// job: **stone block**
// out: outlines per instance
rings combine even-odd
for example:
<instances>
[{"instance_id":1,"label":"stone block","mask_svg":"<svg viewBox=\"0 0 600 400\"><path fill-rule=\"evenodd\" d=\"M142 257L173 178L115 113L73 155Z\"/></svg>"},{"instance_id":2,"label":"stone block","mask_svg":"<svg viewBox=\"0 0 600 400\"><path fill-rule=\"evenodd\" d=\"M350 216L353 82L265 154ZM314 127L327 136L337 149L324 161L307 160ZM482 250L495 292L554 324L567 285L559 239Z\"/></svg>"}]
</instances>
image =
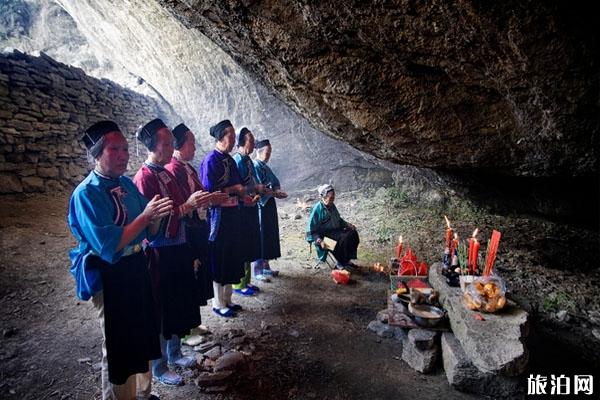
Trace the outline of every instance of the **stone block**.
<instances>
[{"instance_id":1,"label":"stone block","mask_svg":"<svg viewBox=\"0 0 600 400\"><path fill-rule=\"evenodd\" d=\"M377 320L385 324L388 324L389 314L387 309L382 309L384 310L380 310L377 314Z\"/></svg>"},{"instance_id":2,"label":"stone block","mask_svg":"<svg viewBox=\"0 0 600 400\"><path fill-rule=\"evenodd\" d=\"M45 191L48 192L60 192L64 190L63 186L61 182L57 180L46 180L45 183Z\"/></svg>"},{"instance_id":3,"label":"stone block","mask_svg":"<svg viewBox=\"0 0 600 400\"><path fill-rule=\"evenodd\" d=\"M37 171L35 167L26 165L25 166L21 166L21 168L17 171L17 175L21 176L22 177L35 176Z\"/></svg>"},{"instance_id":4,"label":"stone block","mask_svg":"<svg viewBox=\"0 0 600 400\"><path fill-rule=\"evenodd\" d=\"M17 84L20 82L24 84L25 85L33 84L34 82L31 77L28 74L14 73L10 75L10 84Z\"/></svg>"},{"instance_id":5,"label":"stone block","mask_svg":"<svg viewBox=\"0 0 600 400\"><path fill-rule=\"evenodd\" d=\"M453 334L449 332L443 332L441 339L442 355L444 368L449 384L461 391L498 398L515 398L523 395L523 388L524 378L514 377L507 377L488 373L480 371L471 361L466 354L459 342Z\"/></svg>"},{"instance_id":6,"label":"stone block","mask_svg":"<svg viewBox=\"0 0 600 400\"><path fill-rule=\"evenodd\" d=\"M215 361L214 370L216 372L224 370L233 370L237 368L241 364L244 362L244 355L240 352L230 352L223 355Z\"/></svg>"},{"instance_id":7,"label":"stone block","mask_svg":"<svg viewBox=\"0 0 600 400\"><path fill-rule=\"evenodd\" d=\"M15 175L9 174L0 173L0 193L4 194L11 193L19 193L23 192L23 186L20 180Z\"/></svg>"},{"instance_id":8,"label":"stone block","mask_svg":"<svg viewBox=\"0 0 600 400\"><path fill-rule=\"evenodd\" d=\"M40 110L42 114L46 116L47 117L54 117L58 116L58 111L52 108L45 107Z\"/></svg>"},{"instance_id":9,"label":"stone block","mask_svg":"<svg viewBox=\"0 0 600 400\"><path fill-rule=\"evenodd\" d=\"M221 371L215 373L205 372L201 372L195 380L195 384L198 386L203 387L219 385L221 384L233 374L233 371Z\"/></svg>"},{"instance_id":10,"label":"stone block","mask_svg":"<svg viewBox=\"0 0 600 400\"><path fill-rule=\"evenodd\" d=\"M39 177L46 178L58 178L59 176L59 172L57 167L40 167L38 168L37 169L37 174Z\"/></svg>"},{"instance_id":11,"label":"stone block","mask_svg":"<svg viewBox=\"0 0 600 400\"><path fill-rule=\"evenodd\" d=\"M393 328L386 324L378 320L373 320L368 324L367 329L368 329L375 333L379 336L383 338L393 338L394 336L394 332Z\"/></svg>"},{"instance_id":12,"label":"stone block","mask_svg":"<svg viewBox=\"0 0 600 400\"><path fill-rule=\"evenodd\" d=\"M435 341L438 335L438 332L422 329L411 329L408 333L408 338L410 342L420 350L426 350L431 349L435 345Z\"/></svg>"},{"instance_id":13,"label":"stone block","mask_svg":"<svg viewBox=\"0 0 600 400\"><path fill-rule=\"evenodd\" d=\"M16 163L20 163L22 162L24 158L22 153L11 153L9 154L5 154L5 157L8 162Z\"/></svg>"},{"instance_id":14,"label":"stone block","mask_svg":"<svg viewBox=\"0 0 600 400\"><path fill-rule=\"evenodd\" d=\"M41 178L34 176L28 176L30 177L25 177L21 179L21 182L23 186L23 191L26 192L43 192L45 189L44 180Z\"/></svg>"},{"instance_id":15,"label":"stone block","mask_svg":"<svg viewBox=\"0 0 600 400\"><path fill-rule=\"evenodd\" d=\"M55 73L50 73L48 77L51 81L54 87L59 90L65 86L65 79L61 76Z\"/></svg>"},{"instance_id":16,"label":"stone block","mask_svg":"<svg viewBox=\"0 0 600 400\"><path fill-rule=\"evenodd\" d=\"M33 122L37 122L37 119L29 115L24 112L20 113L16 113L13 118L16 119L24 121Z\"/></svg>"},{"instance_id":17,"label":"stone block","mask_svg":"<svg viewBox=\"0 0 600 400\"><path fill-rule=\"evenodd\" d=\"M15 163L7 162L4 162L0 163L0 171L15 171L19 168L19 164Z\"/></svg>"},{"instance_id":18,"label":"stone block","mask_svg":"<svg viewBox=\"0 0 600 400\"><path fill-rule=\"evenodd\" d=\"M512 302L508 302L504 309L494 314L484 314L486 321L480 321L473 316L478 313L466 308L463 304L461 290L447 285L444 277L441 273L441 263L436 263L429 269L429 283L440 292L440 302L447 311L452 330L468 357L479 370L486 372L508 376L516 376L522 374L527 367L529 354L523 342L529 331L529 324L528 313Z\"/></svg>"},{"instance_id":19,"label":"stone block","mask_svg":"<svg viewBox=\"0 0 600 400\"><path fill-rule=\"evenodd\" d=\"M437 345L435 345L431 348L426 350L420 350L408 337L403 340L402 358L410 367L419 372L426 374L431 372L434 370L436 362L438 358L439 349Z\"/></svg>"},{"instance_id":20,"label":"stone block","mask_svg":"<svg viewBox=\"0 0 600 400\"><path fill-rule=\"evenodd\" d=\"M24 121L20 120L19 120L14 119L10 120L8 125L14 127L16 130L21 131L30 131L32 130L32 126L31 122Z\"/></svg>"}]
</instances>

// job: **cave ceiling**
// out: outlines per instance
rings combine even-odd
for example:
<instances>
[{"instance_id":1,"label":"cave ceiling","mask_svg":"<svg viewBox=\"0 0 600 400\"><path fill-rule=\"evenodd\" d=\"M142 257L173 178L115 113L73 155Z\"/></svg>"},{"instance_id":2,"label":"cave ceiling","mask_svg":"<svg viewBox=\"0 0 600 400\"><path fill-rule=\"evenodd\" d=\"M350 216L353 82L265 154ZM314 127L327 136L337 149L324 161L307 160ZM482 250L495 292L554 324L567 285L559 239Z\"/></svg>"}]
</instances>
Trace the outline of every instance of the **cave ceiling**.
<instances>
[{"instance_id":1,"label":"cave ceiling","mask_svg":"<svg viewBox=\"0 0 600 400\"><path fill-rule=\"evenodd\" d=\"M279 0L246 1L158 0L162 5L192 30L198 30L217 44L254 77L319 129L363 151L396 163L461 171L483 171L518 176L583 176L597 173L597 147L599 123L598 33L592 26L592 13L581 4L574 6L565 2L477 1L301 1Z\"/></svg>"}]
</instances>

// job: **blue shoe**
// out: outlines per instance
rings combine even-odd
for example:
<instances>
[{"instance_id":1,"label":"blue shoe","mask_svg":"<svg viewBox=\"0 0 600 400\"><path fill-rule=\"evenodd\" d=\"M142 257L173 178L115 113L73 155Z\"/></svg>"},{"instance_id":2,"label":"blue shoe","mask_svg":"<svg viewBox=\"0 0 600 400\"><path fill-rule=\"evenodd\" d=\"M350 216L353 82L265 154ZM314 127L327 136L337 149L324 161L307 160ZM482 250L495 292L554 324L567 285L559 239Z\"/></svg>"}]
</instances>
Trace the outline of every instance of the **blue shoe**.
<instances>
[{"instance_id":1,"label":"blue shoe","mask_svg":"<svg viewBox=\"0 0 600 400\"><path fill-rule=\"evenodd\" d=\"M260 292L260 288L259 287L252 284L247 284L247 288L252 289L254 293L256 293Z\"/></svg>"},{"instance_id":2,"label":"blue shoe","mask_svg":"<svg viewBox=\"0 0 600 400\"><path fill-rule=\"evenodd\" d=\"M197 366L197 362L195 357L189 356L184 356L171 363L169 363L169 366L178 366L184 368L192 368Z\"/></svg>"},{"instance_id":3,"label":"blue shoe","mask_svg":"<svg viewBox=\"0 0 600 400\"><path fill-rule=\"evenodd\" d=\"M234 289L233 291L237 294L239 294L245 296L252 296L254 295L254 291L252 288L248 287L240 289Z\"/></svg>"},{"instance_id":4,"label":"blue shoe","mask_svg":"<svg viewBox=\"0 0 600 400\"><path fill-rule=\"evenodd\" d=\"M155 377L156 380L160 383L170 386L178 386L183 384L183 378L178 374L172 371L166 371L166 372L159 376Z\"/></svg>"},{"instance_id":5,"label":"blue shoe","mask_svg":"<svg viewBox=\"0 0 600 400\"><path fill-rule=\"evenodd\" d=\"M235 304L231 303L233 304L228 304L228 306L227 306L230 310L237 311L242 311L242 306L238 304Z\"/></svg>"},{"instance_id":6,"label":"blue shoe","mask_svg":"<svg viewBox=\"0 0 600 400\"><path fill-rule=\"evenodd\" d=\"M222 311L221 309L213 307L213 312L219 316L222 317L234 317L235 315L234 311L230 308L226 308L228 309L226 311Z\"/></svg>"}]
</instances>

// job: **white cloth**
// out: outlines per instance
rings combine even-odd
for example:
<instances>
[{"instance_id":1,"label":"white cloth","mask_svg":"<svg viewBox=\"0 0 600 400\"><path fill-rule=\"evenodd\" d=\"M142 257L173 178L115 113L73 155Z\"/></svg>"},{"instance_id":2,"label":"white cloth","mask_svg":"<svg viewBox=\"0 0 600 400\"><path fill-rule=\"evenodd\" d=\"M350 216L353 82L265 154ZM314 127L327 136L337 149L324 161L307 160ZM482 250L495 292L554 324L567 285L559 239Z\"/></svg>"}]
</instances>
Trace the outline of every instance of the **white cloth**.
<instances>
[{"instance_id":1,"label":"white cloth","mask_svg":"<svg viewBox=\"0 0 600 400\"><path fill-rule=\"evenodd\" d=\"M321 197L325 197L327 194L329 192L334 190L333 186L329 184L325 184L318 186L318 192Z\"/></svg>"}]
</instances>

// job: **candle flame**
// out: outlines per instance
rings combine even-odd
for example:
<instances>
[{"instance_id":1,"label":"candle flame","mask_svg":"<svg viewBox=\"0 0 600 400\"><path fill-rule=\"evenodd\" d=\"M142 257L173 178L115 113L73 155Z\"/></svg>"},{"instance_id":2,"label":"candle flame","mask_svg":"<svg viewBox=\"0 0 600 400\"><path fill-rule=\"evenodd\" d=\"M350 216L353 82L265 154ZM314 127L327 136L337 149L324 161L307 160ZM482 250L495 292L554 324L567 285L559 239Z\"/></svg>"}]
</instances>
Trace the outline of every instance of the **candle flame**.
<instances>
[{"instance_id":1,"label":"candle flame","mask_svg":"<svg viewBox=\"0 0 600 400\"><path fill-rule=\"evenodd\" d=\"M457 238L459 238L457 233L454 233L454 239L457 240L459 239Z\"/></svg>"},{"instance_id":2,"label":"candle flame","mask_svg":"<svg viewBox=\"0 0 600 400\"><path fill-rule=\"evenodd\" d=\"M478 228L476 228L473 233L472 235L473 236L471 237L476 239L476 236L478 232Z\"/></svg>"},{"instance_id":3,"label":"candle flame","mask_svg":"<svg viewBox=\"0 0 600 400\"><path fill-rule=\"evenodd\" d=\"M444 215L445 220L448 228L452 227L450 226L450 222L446 215Z\"/></svg>"},{"instance_id":4,"label":"candle flame","mask_svg":"<svg viewBox=\"0 0 600 400\"><path fill-rule=\"evenodd\" d=\"M400 234L398 241L399 244L402 244L403 242L402 234L401 236Z\"/></svg>"}]
</instances>

